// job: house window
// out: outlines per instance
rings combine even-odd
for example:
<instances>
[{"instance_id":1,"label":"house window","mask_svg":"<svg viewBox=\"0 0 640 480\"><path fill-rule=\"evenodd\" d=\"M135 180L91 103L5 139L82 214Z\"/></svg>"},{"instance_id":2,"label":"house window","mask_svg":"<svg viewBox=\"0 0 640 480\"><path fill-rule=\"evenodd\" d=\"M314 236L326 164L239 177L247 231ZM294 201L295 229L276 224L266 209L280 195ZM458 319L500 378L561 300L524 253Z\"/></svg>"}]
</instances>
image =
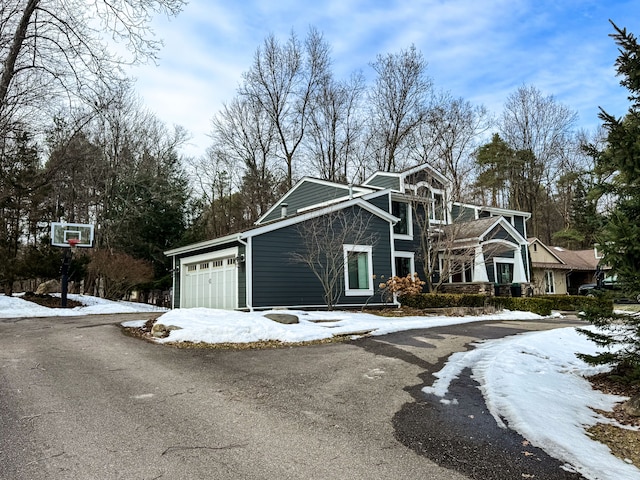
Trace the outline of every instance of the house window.
<instances>
[{"instance_id":1,"label":"house window","mask_svg":"<svg viewBox=\"0 0 640 480\"><path fill-rule=\"evenodd\" d=\"M412 261L412 257L401 257L397 256L395 259L395 271L396 276L401 277L405 277L413 273Z\"/></svg>"},{"instance_id":2,"label":"house window","mask_svg":"<svg viewBox=\"0 0 640 480\"><path fill-rule=\"evenodd\" d=\"M392 215L400 219L394 226L394 234L399 235L412 235L411 221L410 208L408 203L402 202L392 201Z\"/></svg>"},{"instance_id":3,"label":"house window","mask_svg":"<svg viewBox=\"0 0 640 480\"><path fill-rule=\"evenodd\" d=\"M554 294L555 292L554 273L553 271L547 270L544 275L545 281L545 293L548 294Z\"/></svg>"},{"instance_id":4,"label":"house window","mask_svg":"<svg viewBox=\"0 0 640 480\"><path fill-rule=\"evenodd\" d=\"M372 246L344 245L345 291L345 295L349 296L362 295L373 295L373 276L372 253Z\"/></svg>"},{"instance_id":5,"label":"house window","mask_svg":"<svg viewBox=\"0 0 640 480\"><path fill-rule=\"evenodd\" d=\"M452 260L451 265L451 282L456 283L467 283L472 282L472 263L468 261L462 261Z\"/></svg>"},{"instance_id":6,"label":"house window","mask_svg":"<svg viewBox=\"0 0 640 480\"><path fill-rule=\"evenodd\" d=\"M514 265L511 263L496 263L495 268L496 266L496 282L500 284L508 284L512 283L513 277L513 271Z\"/></svg>"},{"instance_id":7,"label":"house window","mask_svg":"<svg viewBox=\"0 0 640 480\"><path fill-rule=\"evenodd\" d=\"M430 214L430 220L441 221L445 220L444 209L444 198L442 194L438 193L433 193L433 206L432 210Z\"/></svg>"}]
</instances>

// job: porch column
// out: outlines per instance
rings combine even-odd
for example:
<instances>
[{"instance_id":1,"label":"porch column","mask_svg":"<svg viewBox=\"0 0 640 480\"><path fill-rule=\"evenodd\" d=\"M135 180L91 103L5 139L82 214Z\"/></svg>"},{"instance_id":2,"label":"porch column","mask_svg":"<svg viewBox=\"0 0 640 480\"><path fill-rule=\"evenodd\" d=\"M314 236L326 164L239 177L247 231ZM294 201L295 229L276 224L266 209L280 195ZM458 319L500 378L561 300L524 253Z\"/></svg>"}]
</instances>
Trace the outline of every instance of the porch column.
<instances>
[{"instance_id":1,"label":"porch column","mask_svg":"<svg viewBox=\"0 0 640 480\"><path fill-rule=\"evenodd\" d=\"M487 274L484 255L482 245L477 245L475 248L474 264L473 277L473 282L483 282L488 283L489 281Z\"/></svg>"},{"instance_id":2,"label":"porch column","mask_svg":"<svg viewBox=\"0 0 640 480\"><path fill-rule=\"evenodd\" d=\"M520 245L514 252L514 260L513 283L527 283L528 281L526 277L526 273L523 262L522 251Z\"/></svg>"}]
</instances>

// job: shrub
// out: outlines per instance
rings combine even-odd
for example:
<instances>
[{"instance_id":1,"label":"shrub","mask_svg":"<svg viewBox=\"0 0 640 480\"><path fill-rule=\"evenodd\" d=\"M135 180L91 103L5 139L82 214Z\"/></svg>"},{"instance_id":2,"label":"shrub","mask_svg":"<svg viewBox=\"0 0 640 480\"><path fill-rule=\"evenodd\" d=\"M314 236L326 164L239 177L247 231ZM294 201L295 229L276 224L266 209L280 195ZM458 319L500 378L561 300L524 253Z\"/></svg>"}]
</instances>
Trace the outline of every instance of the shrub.
<instances>
[{"instance_id":1,"label":"shrub","mask_svg":"<svg viewBox=\"0 0 640 480\"><path fill-rule=\"evenodd\" d=\"M390 278L385 282L379 284L379 288L381 289L383 298L390 301L395 293L400 297L417 295L421 293L425 282L420 279L417 273L412 274L409 274L404 277L394 276Z\"/></svg>"},{"instance_id":2,"label":"shrub","mask_svg":"<svg viewBox=\"0 0 640 480\"><path fill-rule=\"evenodd\" d=\"M426 294L402 296L400 300L403 306L420 309L439 308L466 307L481 307L485 306L487 298L485 295L473 294L450 294L428 293Z\"/></svg>"},{"instance_id":3,"label":"shrub","mask_svg":"<svg viewBox=\"0 0 640 480\"><path fill-rule=\"evenodd\" d=\"M605 309L611 312L613 308L612 301L605 298L576 296L550 296L528 297L492 297L476 294L447 294L427 293L429 294L411 295L402 296L400 300L403 306L419 309L464 307L480 307L491 305L501 309L528 311L545 316L550 315L553 310L580 311L591 308Z\"/></svg>"}]
</instances>

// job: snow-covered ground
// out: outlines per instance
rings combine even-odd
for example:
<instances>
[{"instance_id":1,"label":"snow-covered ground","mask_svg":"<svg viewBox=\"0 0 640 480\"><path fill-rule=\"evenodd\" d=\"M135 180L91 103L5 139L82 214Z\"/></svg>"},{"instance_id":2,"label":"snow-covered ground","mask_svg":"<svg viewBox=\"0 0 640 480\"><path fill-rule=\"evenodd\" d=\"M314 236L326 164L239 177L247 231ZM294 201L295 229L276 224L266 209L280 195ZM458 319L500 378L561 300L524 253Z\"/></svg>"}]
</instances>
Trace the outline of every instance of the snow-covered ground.
<instances>
[{"instance_id":1,"label":"snow-covered ground","mask_svg":"<svg viewBox=\"0 0 640 480\"><path fill-rule=\"evenodd\" d=\"M567 463L567 467L592 480L640 480L640 470L611 454L606 446L592 440L585 431L591 424L611 422L592 409L611 410L616 403L625 399L594 391L585 377L598 371L577 358L574 352L595 353L595 345L570 327L547 331L526 333L497 340L478 342L474 349L452 355L445 366L436 376L439 380L424 389L425 394L434 396L444 403L457 402L448 392L449 383L465 368L471 368L475 379L479 384L490 411L499 424L508 426L551 455ZM186 309L166 312L158 319L160 323L182 327L158 342L181 341L218 343L274 340L297 342L326 338L336 335L357 335L366 332L372 335L382 335L397 331L489 320L534 320L542 318L532 313L506 311L491 315L460 317L412 317L390 318L361 313L286 311L299 317L300 324L284 325L265 318L264 312L244 313L205 309ZM146 305L122 302L112 302L85 296L68 296L88 306L63 310L36 306L19 298L0 295L0 318L36 316L81 315L92 313L125 313L154 309ZM141 326L145 321L124 322L129 327Z\"/></svg>"},{"instance_id":2,"label":"snow-covered ground","mask_svg":"<svg viewBox=\"0 0 640 480\"><path fill-rule=\"evenodd\" d=\"M0 318L33 317L64 316L74 316L94 314L132 313L141 312L158 311L163 312L167 310L150 305L123 301L115 302L91 296L68 294L67 298L81 303L86 306L65 309L44 307L22 299L20 293L11 297L0 295ZM59 296L61 294L52 294Z\"/></svg>"}]
</instances>

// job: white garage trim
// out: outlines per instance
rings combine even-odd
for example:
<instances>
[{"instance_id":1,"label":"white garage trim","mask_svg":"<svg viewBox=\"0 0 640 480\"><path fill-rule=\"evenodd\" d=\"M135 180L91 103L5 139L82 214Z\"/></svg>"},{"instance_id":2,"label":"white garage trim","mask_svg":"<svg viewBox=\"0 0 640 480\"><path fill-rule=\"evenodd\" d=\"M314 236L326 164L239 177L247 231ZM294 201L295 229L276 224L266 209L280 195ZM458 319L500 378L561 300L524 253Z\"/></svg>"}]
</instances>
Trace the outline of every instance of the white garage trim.
<instances>
[{"instance_id":1,"label":"white garage trim","mask_svg":"<svg viewBox=\"0 0 640 480\"><path fill-rule=\"evenodd\" d=\"M203 307L207 308L236 309L238 305L238 272L237 265L238 247L188 257L180 258L180 277L181 281L180 296L180 308L186 308Z\"/></svg>"}]
</instances>

